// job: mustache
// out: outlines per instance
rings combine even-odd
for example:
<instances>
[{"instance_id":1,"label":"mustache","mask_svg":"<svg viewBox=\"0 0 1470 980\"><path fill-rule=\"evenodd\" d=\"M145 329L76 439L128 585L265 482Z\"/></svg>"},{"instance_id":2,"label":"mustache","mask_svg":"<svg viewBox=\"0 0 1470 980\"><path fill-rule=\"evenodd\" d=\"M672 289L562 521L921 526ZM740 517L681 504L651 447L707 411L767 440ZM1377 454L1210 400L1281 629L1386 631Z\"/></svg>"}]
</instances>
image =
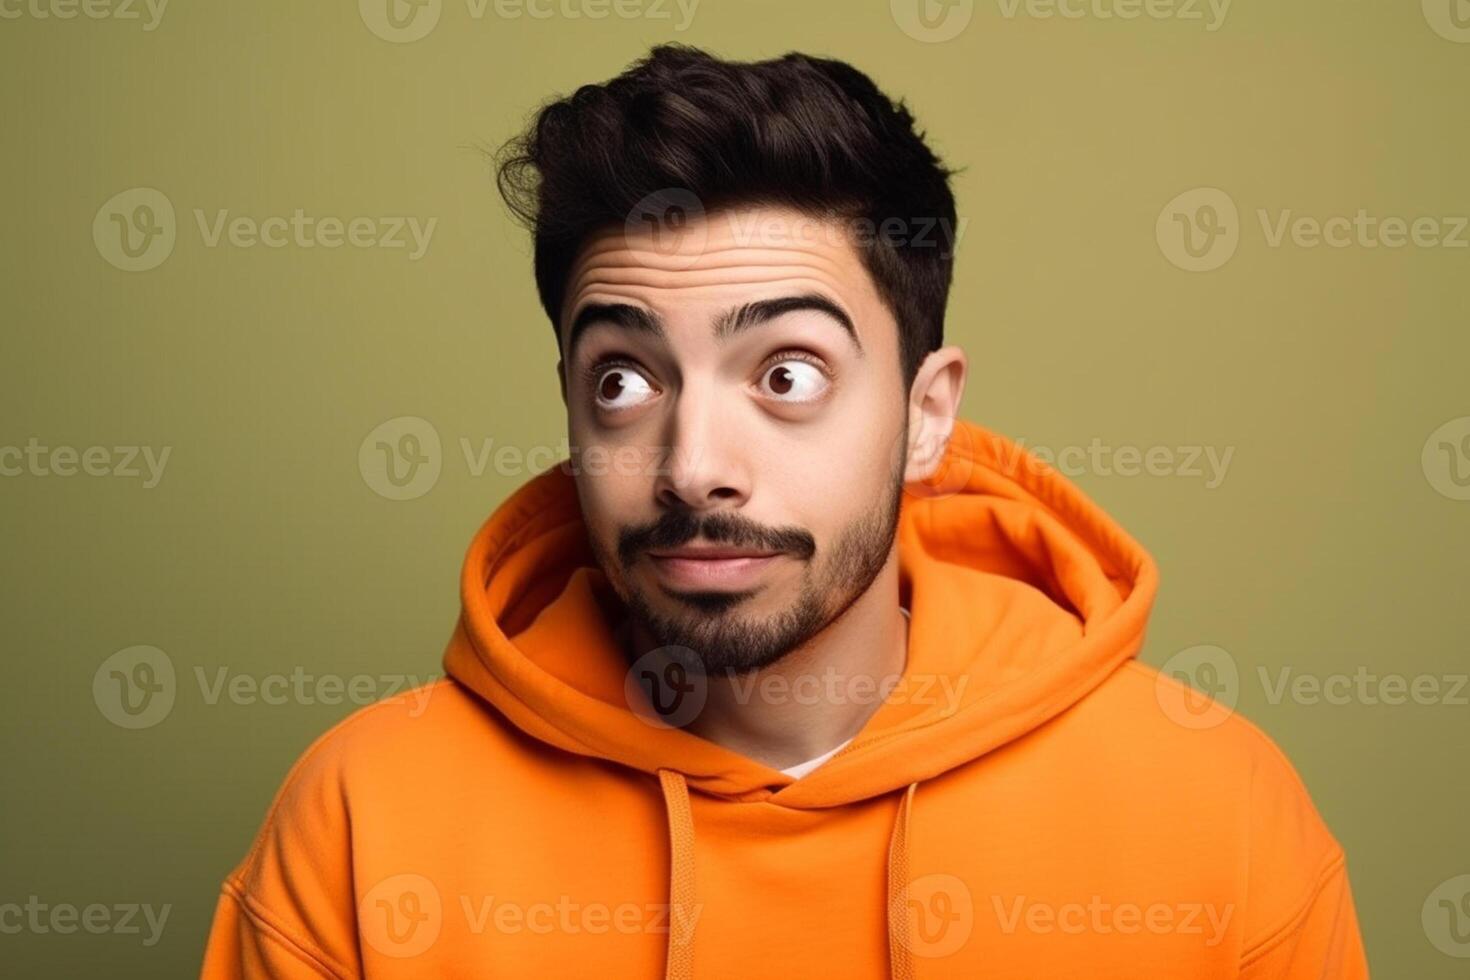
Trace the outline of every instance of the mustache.
<instances>
[{"instance_id":1,"label":"mustache","mask_svg":"<svg viewBox=\"0 0 1470 980\"><path fill-rule=\"evenodd\" d=\"M668 511L651 524L626 528L619 532L618 549L619 560L626 566L630 564L642 553L651 549L670 549L679 547L698 537L717 544L785 552L802 559L809 559L815 551L815 539L808 531L798 528L769 529L736 514L725 512L713 512L702 516L688 510Z\"/></svg>"}]
</instances>

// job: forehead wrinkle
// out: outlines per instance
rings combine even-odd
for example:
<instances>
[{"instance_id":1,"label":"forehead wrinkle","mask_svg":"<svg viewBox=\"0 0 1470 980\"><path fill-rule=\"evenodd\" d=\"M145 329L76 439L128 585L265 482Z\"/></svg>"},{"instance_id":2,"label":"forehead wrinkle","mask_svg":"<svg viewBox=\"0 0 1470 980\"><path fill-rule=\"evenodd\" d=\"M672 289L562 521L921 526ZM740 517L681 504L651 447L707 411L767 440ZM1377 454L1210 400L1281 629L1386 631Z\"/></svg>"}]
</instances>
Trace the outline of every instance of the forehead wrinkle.
<instances>
[{"instance_id":1,"label":"forehead wrinkle","mask_svg":"<svg viewBox=\"0 0 1470 980\"><path fill-rule=\"evenodd\" d=\"M742 245L737 243L719 247L707 247L692 257L686 253L664 254L652 249L641 250L619 243L611 243L586 251L576 261L571 279L575 285L592 272L625 273L631 276L684 276L740 268L760 269L793 267L814 269L838 279L850 276L863 277L867 272L857 257L848 249Z\"/></svg>"},{"instance_id":2,"label":"forehead wrinkle","mask_svg":"<svg viewBox=\"0 0 1470 980\"><path fill-rule=\"evenodd\" d=\"M717 269L757 265L800 265L825 266L837 269L852 269L860 267L848 252L827 250L740 245L733 245L723 248L704 248L692 257L686 253L664 253L649 249L622 247L583 254L576 263L579 268L609 267L614 268L653 269L661 271L686 271L692 269Z\"/></svg>"},{"instance_id":3,"label":"forehead wrinkle","mask_svg":"<svg viewBox=\"0 0 1470 980\"><path fill-rule=\"evenodd\" d=\"M571 283L568 295L575 300L589 289L599 286L629 286L672 291L693 288L727 286L736 287L775 283L798 279L820 283L827 289L839 294L854 293L868 301L877 296L866 275L846 275L821 263L786 263L779 265L738 265L718 268L657 270L638 263L626 265L600 265L581 268Z\"/></svg>"},{"instance_id":4,"label":"forehead wrinkle","mask_svg":"<svg viewBox=\"0 0 1470 980\"><path fill-rule=\"evenodd\" d=\"M691 260L689 256L675 253L666 256L658 252L623 249L584 257L577 262L578 270L601 268L683 272L693 270L714 270L752 266L803 266L855 272L863 267L847 254L832 255L807 250L740 247L735 249L702 252Z\"/></svg>"}]
</instances>

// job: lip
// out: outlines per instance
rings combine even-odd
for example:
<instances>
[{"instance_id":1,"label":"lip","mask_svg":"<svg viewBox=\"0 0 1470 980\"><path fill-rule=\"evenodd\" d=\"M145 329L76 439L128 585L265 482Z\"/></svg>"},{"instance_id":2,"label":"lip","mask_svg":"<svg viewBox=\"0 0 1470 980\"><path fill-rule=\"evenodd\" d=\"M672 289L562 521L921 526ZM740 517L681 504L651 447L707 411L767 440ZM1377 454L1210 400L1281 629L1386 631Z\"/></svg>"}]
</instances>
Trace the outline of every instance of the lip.
<instances>
[{"instance_id":1,"label":"lip","mask_svg":"<svg viewBox=\"0 0 1470 980\"><path fill-rule=\"evenodd\" d=\"M688 588L713 589L734 589L750 587L781 557L782 553L760 552L745 549L705 547L701 548L683 548L668 552L648 553L653 565L660 577L671 584Z\"/></svg>"}]
</instances>

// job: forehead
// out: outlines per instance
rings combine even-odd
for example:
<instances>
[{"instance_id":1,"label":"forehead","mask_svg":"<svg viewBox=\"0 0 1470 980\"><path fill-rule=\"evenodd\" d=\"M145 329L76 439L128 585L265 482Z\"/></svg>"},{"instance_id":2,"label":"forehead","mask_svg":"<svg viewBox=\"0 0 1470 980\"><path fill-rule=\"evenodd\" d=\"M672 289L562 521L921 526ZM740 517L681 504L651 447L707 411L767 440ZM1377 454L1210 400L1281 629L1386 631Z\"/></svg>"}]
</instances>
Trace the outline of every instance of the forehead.
<instances>
[{"instance_id":1,"label":"forehead","mask_svg":"<svg viewBox=\"0 0 1470 980\"><path fill-rule=\"evenodd\" d=\"M855 325L865 347L885 323L886 313L846 223L839 218L810 217L794 210L771 205L716 210L661 227L630 222L626 227L607 228L588 238L570 269L559 331L565 345L568 329L581 308L593 304L625 303L645 307L670 322L708 319L742 303L807 294L819 295L843 310Z\"/></svg>"}]
</instances>

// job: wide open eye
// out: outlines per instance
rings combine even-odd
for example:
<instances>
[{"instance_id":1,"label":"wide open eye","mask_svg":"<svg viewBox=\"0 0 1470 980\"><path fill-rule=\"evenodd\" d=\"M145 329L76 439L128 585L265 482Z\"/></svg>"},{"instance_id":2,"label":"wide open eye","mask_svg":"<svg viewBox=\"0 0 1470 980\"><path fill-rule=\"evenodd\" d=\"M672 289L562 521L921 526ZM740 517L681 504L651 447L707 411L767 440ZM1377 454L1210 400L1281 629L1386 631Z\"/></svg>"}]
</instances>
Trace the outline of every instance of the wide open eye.
<instances>
[{"instance_id":1,"label":"wide open eye","mask_svg":"<svg viewBox=\"0 0 1470 980\"><path fill-rule=\"evenodd\" d=\"M813 363L803 358L788 357L773 364L762 376L763 393L769 393L779 400L788 402L799 403L817 400L824 393L830 383L823 371Z\"/></svg>"},{"instance_id":2,"label":"wide open eye","mask_svg":"<svg viewBox=\"0 0 1470 980\"><path fill-rule=\"evenodd\" d=\"M594 394L599 407L614 411L632 408L651 397L656 391L644 376L631 366L623 363L615 363L598 368L595 373Z\"/></svg>"}]
</instances>

